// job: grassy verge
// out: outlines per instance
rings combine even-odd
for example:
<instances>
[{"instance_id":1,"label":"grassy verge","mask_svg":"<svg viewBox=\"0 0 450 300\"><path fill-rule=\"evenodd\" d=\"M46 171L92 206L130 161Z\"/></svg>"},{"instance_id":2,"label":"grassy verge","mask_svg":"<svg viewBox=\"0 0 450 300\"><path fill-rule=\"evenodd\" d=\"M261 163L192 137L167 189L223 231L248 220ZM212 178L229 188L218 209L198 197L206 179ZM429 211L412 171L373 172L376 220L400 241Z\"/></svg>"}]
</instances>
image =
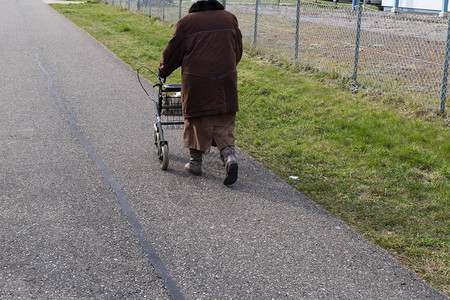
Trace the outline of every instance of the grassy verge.
<instances>
[{"instance_id":1,"label":"grassy verge","mask_svg":"<svg viewBox=\"0 0 450 300\"><path fill-rule=\"evenodd\" d=\"M419 275L445 294L450 297L449 260L450 238L450 137L449 123L432 113L405 112L401 107L361 92L355 94L345 89L339 79L326 74L301 71L287 64L275 64L262 56L252 55L247 52L239 66L241 111L238 115L237 134L238 145L280 176L328 210L338 216L376 244L386 249ZM144 65L156 70L162 50L173 32L173 26L163 22L98 3L71 5L54 5L56 9L87 31L134 68ZM179 73L169 79L174 82L179 82ZM298 180L289 179L291 175L298 176Z\"/></svg>"}]
</instances>

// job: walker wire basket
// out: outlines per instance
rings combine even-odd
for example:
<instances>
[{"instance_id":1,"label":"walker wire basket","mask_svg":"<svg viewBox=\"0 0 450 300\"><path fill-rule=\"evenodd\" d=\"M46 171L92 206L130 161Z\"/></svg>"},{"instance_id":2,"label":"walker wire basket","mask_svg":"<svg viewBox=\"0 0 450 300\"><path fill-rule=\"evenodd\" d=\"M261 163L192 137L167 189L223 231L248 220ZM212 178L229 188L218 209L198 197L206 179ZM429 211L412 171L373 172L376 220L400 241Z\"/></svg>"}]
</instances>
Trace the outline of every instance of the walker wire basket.
<instances>
[{"instance_id":1,"label":"walker wire basket","mask_svg":"<svg viewBox=\"0 0 450 300\"><path fill-rule=\"evenodd\" d=\"M178 128L184 124L184 121L182 113L181 90L181 84L165 84L160 87L161 89L159 96L158 106L159 114L161 117L161 124L168 128Z\"/></svg>"}]
</instances>

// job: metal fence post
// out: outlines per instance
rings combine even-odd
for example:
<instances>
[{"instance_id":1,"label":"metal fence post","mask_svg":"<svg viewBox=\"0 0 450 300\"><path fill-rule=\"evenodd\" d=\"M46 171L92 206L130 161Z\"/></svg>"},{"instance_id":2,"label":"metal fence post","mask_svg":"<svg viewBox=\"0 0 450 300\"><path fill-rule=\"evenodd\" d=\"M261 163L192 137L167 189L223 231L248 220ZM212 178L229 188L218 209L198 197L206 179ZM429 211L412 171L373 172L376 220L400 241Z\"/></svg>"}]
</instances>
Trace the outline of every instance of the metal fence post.
<instances>
[{"instance_id":1,"label":"metal fence post","mask_svg":"<svg viewBox=\"0 0 450 300\"><path fill-rule=\"evenodd\" d=\"M445 57L444 67L443 76L443 80L441 92L441 94L440 113L444 113L445 111L446 100L447 92L448 74L449 68L450 48L450 17L449 15L448 21L447 40L446 44Z\"/></svg>"},{"instance_id":2,"label":"metal fence post","mask_svg":"<svg viewBox=\"0 0 450 300\"><path fill-rule=\"evenodd\" d=\"M295 46L295 60L298 60L299 39L299 31L300 13L300 0L297 0L297 4L296 21L296 29Z\"/></svg>"},{"instance_id":3,"label":"metal fence post","mask_svg":"<svg viewBox=\"0 0 450 300\"><path fill-rule=\"evenodd\" d=\"M151 12L152 0L148 0L148 16L151 17Z\"/></svg>"},{"instance_id":4,"label":"metal fence post","mask_svg":"<svg viewBox=\"0 0 450 300\"><path fill-rule=\"evenodd\" d=\"M178 19L181 19L181 15L182 5L182 0L179 0L179 15Z\"/></svg>"},{"instance_id":5,"label":"metal fence post","mask_svg":"<svg viewBox=\"0 0 450 300\"><path fill-rule=\"evenodd\" d=\"M137 11L140 11L140 0L137 0Z\"/></svg>"},{"instance_id":6,"label":"metal fence post","mask_svg":"<svg viewBox=\"0 0 450 300\"><path fill-rule=\"evenodd\" d=\"M225 9L226 9L226 0L223 0L222 3Z\"/></svg>"},{"instance_id":7,"label":"metal fence post","mask_svg":"<svg viewBox=\"0 0 450 300\"><path fill-rule=\"evenodd\" d=\"M130 11L130 4L131 0L128 0L128 11Z\"/></svg>"},{"instance_id":8,"label":"metal fence post","mask_svg":"<svg viewBox=\"0 0 450 300\"><path fill-rule=\"evenodd\" d=\"M355 46L355 55L354 62L353 79L356 85L357 81L357 77L358 65L359 55L360 35L361 27L362 11L362 7L361 3L359 3L359 7L357 25L356 39Z\"/></svg>"},{"instance_id":9,"label":"metal fence post","mask_svg":"<svg viewBox=\"0 0 450 300\"><path fill-rule=\"evenodd\" d=\"M163 3L162 8L162 20L165 21L165 0L162 0L162 5Z\"/></svg>"},{"instance_id":10,"label":"metal fence post","mask_svg":"<svg viewBox=\"0 0 450 300\"><path fill-rule=\"evenodd\" d=\"M254 36L253 45L256 46L257 32L257 26L258 16L258 12L259 0L256 0L255 9L255 13L254 30Z\"/></svg>"}]
</instances>

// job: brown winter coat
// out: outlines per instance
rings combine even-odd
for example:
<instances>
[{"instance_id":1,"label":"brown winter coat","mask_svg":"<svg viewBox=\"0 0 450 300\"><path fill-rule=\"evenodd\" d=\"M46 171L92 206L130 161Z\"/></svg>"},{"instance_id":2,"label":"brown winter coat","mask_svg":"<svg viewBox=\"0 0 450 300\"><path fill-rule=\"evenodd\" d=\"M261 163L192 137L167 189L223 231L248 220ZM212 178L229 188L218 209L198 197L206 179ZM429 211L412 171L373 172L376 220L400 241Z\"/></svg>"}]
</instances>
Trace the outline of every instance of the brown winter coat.
<instances>
[{"instance_id":1,"label":"brown winter coat","mask_svg":"<svg viewBox=\"0 0 450 300\"><path fill-rule=\"evenodd\" d=\"M182 88L183 116L187 118L238 111L237 77L236 67L242 56L242 36L238 26L237 18L231 13L223 9L222 5L215 0L200 1L192 5L189 13L177 22L173 36L164 50L159 69L159 76L167 77L180 66L182 74Z\"/></svg>"}]
</instances>

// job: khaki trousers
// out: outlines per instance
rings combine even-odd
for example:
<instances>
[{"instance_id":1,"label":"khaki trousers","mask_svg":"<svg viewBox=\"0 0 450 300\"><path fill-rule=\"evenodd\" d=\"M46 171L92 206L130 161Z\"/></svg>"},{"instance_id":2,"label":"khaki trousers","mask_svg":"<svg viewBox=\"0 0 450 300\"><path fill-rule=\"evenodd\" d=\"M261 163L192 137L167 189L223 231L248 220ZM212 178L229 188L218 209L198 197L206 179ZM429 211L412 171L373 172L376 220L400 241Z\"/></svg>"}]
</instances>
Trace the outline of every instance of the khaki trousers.
<instances>
[{"instance_id":1,"label":"khaki trousers","mask_svg":"<svg viewBox=\"0 0 450 300\"><path fill-rule=\"evenodd\" d=\"M233 134L235 126L236 112L228 113L188 118L184 118L184 124L183 143L185 147L205 152L209 152L213 139L220 150L228 146L234 146L235 138Z\"/></svg>"}]
</instances>

